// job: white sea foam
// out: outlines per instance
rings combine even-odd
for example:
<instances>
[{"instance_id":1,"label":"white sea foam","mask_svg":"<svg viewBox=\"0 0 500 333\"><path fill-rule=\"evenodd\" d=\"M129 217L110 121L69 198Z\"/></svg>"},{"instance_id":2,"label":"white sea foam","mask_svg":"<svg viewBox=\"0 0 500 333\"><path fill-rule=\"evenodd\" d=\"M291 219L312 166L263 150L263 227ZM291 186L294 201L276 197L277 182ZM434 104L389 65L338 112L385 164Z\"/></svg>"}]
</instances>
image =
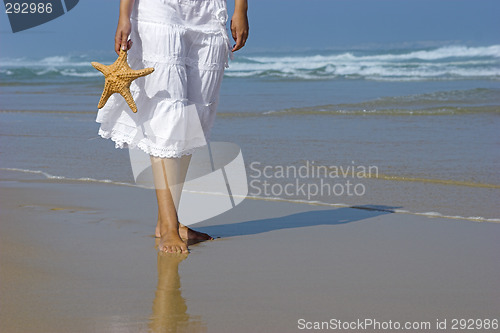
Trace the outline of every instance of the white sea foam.
<instances>
[{"instance_id":1,"label":"white sea foam","mask_svg":"<svg viewBox=\"0 0 500 333\"><path fill-rule=\"evenodd\" d=\"M64 76L83 77L102 77L102 73L98 72L99 71L87 72L77 72L73 70L64 70L60 71L60 74Z\"/></svg>"},{"instance_id":2,"label":"white sea foam","mask_svg":"<svg viewBox=\"0 0 500 333\"><path fill-rule=\"evenodd\" d=\"M500 45L491 45L493 46L481 47L451 46L439 48L432 50L427 50L400 52L386 53L371 55L355 55L351 52L329 55L295 56L273 57L249 57L256 65L266 63L270 63L274 62L278 59L282 64L289 64L302 63L305 69L312 64L316 64L320 63L326 64L334 62L368 61L377 62L381 61L408 60L437 60L451 58L472 58L487 57L500 58Z\"/></svg>"},{"instance_id":3,"label":"white sea foam","mask_svg":"<svg viewBox=\"0 0 500 333\"><path fill-rule=\"evenodd\" d=\"M442 218L462 220L468 220L477 222L481 222L500 223L500 218L488 218L477 216L471 217L467 217L455 215L447 215L435 212L412 212L407 210L397 209L386 209L382 207L378 206L371 206L367 205L361 206L354 206L341 203L329 203L318 201L312 201L297 199L285 199L277 197L248 196L249 199L264 200L296 203L312 205L316 205L332 207L344 208L361 209L366 209L375 211L379 211L391 213L414 215L426 216L430 218Z\"/></svg>"},{"instance_id":4,"label":"white sea foam","mask_svg":"<svg viewBox=\"0 0 500 333\"><path fill-rule=\"evenodd\" d=\"M56 56L52 57L48 57L40 59L30 59L22 57L18 58L0 58L0 67L9 67L16 68L20 67L33 68L42 68L47 66L56 67L87 67L91 66L89 61L84 61L81 59L75 60L68 56Z\"/></svg>"},{"instance_id":5,"label":"white sea foam","mask_svg":"<svg viewBox=\"0 0 500 333\"><path fill-rule=\"evenodd\" d=\"M338 54L320 55L274 56L259 56L243 58L239 61L233 62L227 72L228 76L238 77L265 76L282 78L311 79L320 79L340 77L363 77L369 79L420 79L454 77L476 77L491 78L500 77L500 44L486 47L468 47L462 46L444 47L432 50L406 51L385 51L385 53L373 54L347 52Z\"/></svg>"},{"instance_id":6,"label":"white sea foam","mask_svg":"<svg viewBox=\"0 0 500 333\"><path fill-rule=\"evenodd\" d=\"M137 187L142 187L135 184L130 183L113 181L108 179L97 179L85 177L79 178L74 178L62 176L53 175L43 171L17 168L0 168L0 170L20 172L22 173L35 174L43 176L47 179L56 180L61 180L70 182L71 181L83 182L96 183L105 183L109 184L126 186Z\"/></svg>"},{"instance_id":7,"label":"white sea foam","mask_svg":"<svg viewBox=\"0 0 500 333\"><path fill-rule=\"evenodd\" d=\"M457 215L447 215L436 212L412 212L407 210L386 208L382 206L373 206L367 205L359 206L355 206L342 203L330 203L314 200L287 199L276 197L271 197L248 195L248 199L273 201L294 203L312 205L316 205L340 208L365 209L390 213L424 216L431 218L443 218L461 220L466 220L478 222L483 222L500 223L500 218L487 218L479 216L466 217ZM119 182L106 179L97 179L84 177L82 178L72 178L61 176L52 175L44 171L16 168L0 168L0 170L11 171L33 174L37 174L46 177L44 178L70 182L101 183L124 186L137 187L144 188L144 186L123 182ZM209 195L221 195L221 193L203 192L195 192L197 193Z\"/></svg>"}]
</instances>

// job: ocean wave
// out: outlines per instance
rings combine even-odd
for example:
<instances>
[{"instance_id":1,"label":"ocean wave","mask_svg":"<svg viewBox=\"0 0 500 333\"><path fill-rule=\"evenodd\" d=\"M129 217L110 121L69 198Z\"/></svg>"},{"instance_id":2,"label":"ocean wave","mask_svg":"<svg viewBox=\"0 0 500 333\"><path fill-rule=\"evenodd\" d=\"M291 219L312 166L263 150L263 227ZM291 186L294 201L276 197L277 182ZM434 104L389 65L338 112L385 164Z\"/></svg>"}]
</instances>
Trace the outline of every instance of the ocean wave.
<instances>
[{"instance_id":1,"label":"ocean wave","mask_svg":"<svg viewBox=\"0 0 500 333\"><path fill-rule=\"evenodd\" d=\"M348 61L375 61L373 62L386 61L417 60L437 60L448 59L471 58L500 58L500 45L490 45L492 46L480 47L454 46L449 46L438 48L431 50L408 50L382 51L383 53L368 55L363 55L363 53L355 54L351 51L337 54L325 55L292 56L276 57L250 57L248 63L259 64L273 62L278 58L282 63L294 63L299 62L304 64L325 63Z\"/></svg>"},{"instance_id":2,"label":"ocean wave","mask_svg":"<svg viewBox=\"0 0 500 333\"><path fill-rule=\"evenodd\" d=\"M459 78L469 78L500 79L500 44L491 46L483 47L449 46L430 50L387 51L376 53L366 51L325 54L271 56L252 56L236 58L225 74L230 77L267 77L271 78L311 80L318 79L353 78L357 79L362 78L370 80L421 80Z\"/></svg>"},{"instance_id":3,"label":"ocean wave","mask_svg":"<svg viewBox=\"0 0 500 333\"><path fill-rule=\"evenodd\" d=\"M251 65L243 63L233 63L226 72L226 77L249 77L309 80L342 79L391 80L395 81L420 80L477 79L500 80L500 63L492 64L489 60L483 63L476 61L470 63L464 62L460 64L452 63L400 63L356 61L344 62L319 63L307 62L284 63L280 60L256 65Z\"/></svg>"},{"instance_id":4,"label":"ocean wave","mask_svg":"<svg viewBox=\"0 0 500 333\"><path fill-rule=\"evenodd\" d=\"M91 65L91 57L87 56L53 56L40 59L20 58L0 58L0 75L4 80L4 82L29 82L36 83L45 80L56 81L60 81L64 82L65 79L78 78L78 79L87 78L93 79L102 78L102 74L94 69Z\"/></svg>"},{"instance_id":5,"label":"ocean wave","mask_svg":"<svg viewBox=\"0 0 500 333\"><path fill-rule=\"evenodd\" d=\"M86 67L90 66L90 61L83 57L67 56L52 56L50 57L46 57L39 59L35 59L22 57L16 58L0 58L0 67L18 68L22 67L27 68L38 68L47 66L56 67Z\"/></svg>"},{"instance_id":6,"label":"ocean wave","mask_svg":"<svg viewBox=\"0 0 500 333\"><path fill-rule=\"evenodd\" d=\"M470 47L457 45L431 49L405 50L360 51L348 50L341 52L326 51L289 53L285 54L236 56L226 71L225 76L235 78L245 78L249 77L266 79L299 80L364 79L366 80L401 81L471 79L500 80L500 45ZM99 58L105 63L112 63L115 56L110 54L108 59L98 56L85 55L71 56L52 56L39 59L21 58L0 58L0 77L9 80L40 80L46 78L59 77L63 80L72 77L98 79L101 75L89 63Z\"/></svg>"}]
</instances>

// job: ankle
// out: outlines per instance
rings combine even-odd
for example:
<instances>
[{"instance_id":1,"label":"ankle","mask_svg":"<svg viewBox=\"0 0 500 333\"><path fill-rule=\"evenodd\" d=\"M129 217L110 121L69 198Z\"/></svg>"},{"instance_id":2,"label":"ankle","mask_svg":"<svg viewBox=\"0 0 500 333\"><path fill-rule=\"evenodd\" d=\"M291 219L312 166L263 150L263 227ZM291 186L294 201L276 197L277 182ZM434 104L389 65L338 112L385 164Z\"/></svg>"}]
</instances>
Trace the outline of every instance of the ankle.
<instances>
[{"instance_id":1,"label":"ankle","mask_svg":"<svg viewBox=\"0 0 500 333\"><path fill-rule=\"evenodd\" d=\"M161 235L164 236L175 236L180 237L178 229L166 228L165 229L161 229Z\"/></svg>"},{"instance_id":2,"label":"ankle","mask_svg":"<svg viewBox=\"0 0 500 333\"><path fill-rule=\"evenodd\" d=\"M161 232L164 233L177 233L180 227L179 223L176 224L178 225L172 225L172 223L159 223L158 225Z\"/></svg>"}]
</instances>

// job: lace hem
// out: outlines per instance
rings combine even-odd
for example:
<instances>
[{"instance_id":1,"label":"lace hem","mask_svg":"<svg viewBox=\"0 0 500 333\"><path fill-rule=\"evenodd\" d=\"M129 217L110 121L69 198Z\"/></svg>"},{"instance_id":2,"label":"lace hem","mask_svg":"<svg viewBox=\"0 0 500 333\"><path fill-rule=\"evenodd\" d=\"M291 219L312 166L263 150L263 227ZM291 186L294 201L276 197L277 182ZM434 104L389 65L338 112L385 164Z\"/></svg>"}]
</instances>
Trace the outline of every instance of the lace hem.
<instances>
[{"instance_id":1,"label":"lace hem","mask_svg":"<svg viewBox=\"0 0 500 333\"><path fill-rule=\"evenodd\" d=\"M129 148L131 149L138 148L147 154L155 157L164 158L179 158L186 155L191 155L199 148L205 145L200 145L189 149L181 150L170 148L158 147L147 143L142 140L136 143L131 136L116 130L109 131L105 131L100 128L98 134L103 138L112 140L115 144L115 148L119 149Z\"/></svg>"}]
</instances>

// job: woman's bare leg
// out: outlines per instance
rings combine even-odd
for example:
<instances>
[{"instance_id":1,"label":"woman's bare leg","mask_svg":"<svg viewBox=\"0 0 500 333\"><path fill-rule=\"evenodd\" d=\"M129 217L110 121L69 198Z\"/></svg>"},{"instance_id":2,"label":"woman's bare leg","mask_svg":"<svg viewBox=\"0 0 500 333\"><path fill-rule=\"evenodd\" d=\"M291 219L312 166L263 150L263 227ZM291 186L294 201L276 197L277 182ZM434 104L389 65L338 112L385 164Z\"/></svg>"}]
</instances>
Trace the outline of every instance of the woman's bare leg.
<instances>
[{"instance_id":1,"label":"woman's bare leg","mask_svg":"<svg viewBox=\"0 0 500 333\"><path fill-rule=\"evenodd\" d=\"M185 155L180 158L170 159L164 159L164 164L166 168L166 172L170 190L175 207L177 212L179 205L183 187L191 158L191 155ZM209 240L214 239L206 233L198 232L179 223L179 234L182 239L199 240ZM159 208L158 213L158 218L155 233L155 237L161 237L161 230L160 226L161 222L161 213Z\"/></svg>"},{"instance_id":2,"label":"woman's bare leg","mask_svg":"<svg viewBox=\"0 0 500 333\"><path fill-rule=\"evenodd\" d=\"M188 253L187 243L183 242L179 234L179 225L175 203L169 186L168 174L173 172L175 174L176 170L168 170L173 167L164 162L170 160L151 156L151 160L159 211L159 224L161 237L159 245L159 250L171 253L175 252Z\"/></svg>"}]
</instances>

